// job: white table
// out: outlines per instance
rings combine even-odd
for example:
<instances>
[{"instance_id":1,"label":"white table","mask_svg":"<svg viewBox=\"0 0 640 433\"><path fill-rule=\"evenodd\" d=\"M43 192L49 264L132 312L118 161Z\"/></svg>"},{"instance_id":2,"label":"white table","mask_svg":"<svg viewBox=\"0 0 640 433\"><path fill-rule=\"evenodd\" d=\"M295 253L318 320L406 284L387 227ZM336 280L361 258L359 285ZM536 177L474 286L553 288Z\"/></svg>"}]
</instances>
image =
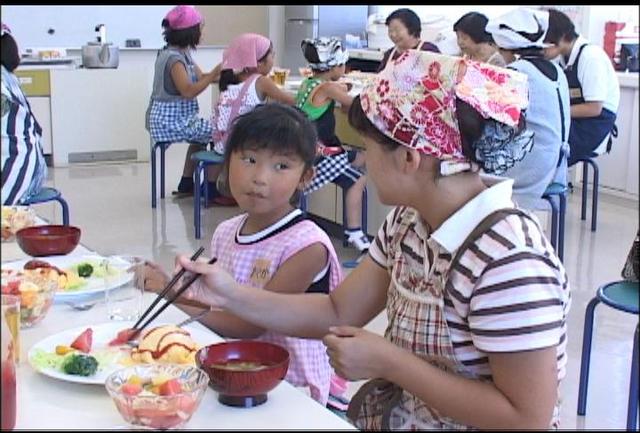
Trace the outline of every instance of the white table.
<instances>
[{"instance_id":1,"label":"white table","mask_svg":"<svg viewBox=\"0 0 640 433\"><path fill-rule=\"evenodd\" d=\"M95 325L108 322L105 304L101 302L88 311L76 311L63 304L54 304L46 317L31 329L21 329L21 361L17 371L17 414L16 429L121 429L127 426L107 392L104 386L71 383L47 377L34 371L26 359L29 349L36 343L47 336L75 327ZM246 430L265 429L277 430L288 429L356 430L352 425L336 415L287 382L283 381L268 394L268 400L262 405L252 408L236 408L223 405L218 402L216 392L208 388L198 409L189 422L185 425L184 429L242 429ZM186 318L186 314L176 307L170 305L156 320L160 322L177 323ZM152 293L144 293L144 307L149 305L156 296ZM83 247L73 252L83 254L93 252ZM189 326L209 331L200 323L194 323ZM213 333L215 341L223 339Z\"/></svg>"}]
</instances>

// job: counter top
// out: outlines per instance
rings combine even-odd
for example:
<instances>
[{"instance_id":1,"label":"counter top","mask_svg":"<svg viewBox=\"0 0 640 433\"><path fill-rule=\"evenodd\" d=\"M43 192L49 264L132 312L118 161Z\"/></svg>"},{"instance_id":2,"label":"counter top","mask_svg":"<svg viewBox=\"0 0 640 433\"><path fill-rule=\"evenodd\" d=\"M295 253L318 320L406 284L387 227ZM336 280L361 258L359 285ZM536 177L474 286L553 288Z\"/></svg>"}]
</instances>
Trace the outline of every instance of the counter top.
<instances>
[{"instance_id":1,"label":"counter top","mask_svg":"<svg viewBox=\"0 0 640 433\"><path fill-rule=\"evenodd\" d=\"M350 58L359 59L378 61L382 60L384 56L384 52L376 49L349 49L349 54Z\"/></svg>"},{"instance_id":2,"label":"counter top","mask_svg":"<svg viewBox=\"0 0 640 433\"><path fill-rule=\"evenodd\" d=\"M618 80L621 87L625 87L638 88L639 86L640 74L637 72L616 72L617 77L618 75Z\"/></svg>"}]
</instances>

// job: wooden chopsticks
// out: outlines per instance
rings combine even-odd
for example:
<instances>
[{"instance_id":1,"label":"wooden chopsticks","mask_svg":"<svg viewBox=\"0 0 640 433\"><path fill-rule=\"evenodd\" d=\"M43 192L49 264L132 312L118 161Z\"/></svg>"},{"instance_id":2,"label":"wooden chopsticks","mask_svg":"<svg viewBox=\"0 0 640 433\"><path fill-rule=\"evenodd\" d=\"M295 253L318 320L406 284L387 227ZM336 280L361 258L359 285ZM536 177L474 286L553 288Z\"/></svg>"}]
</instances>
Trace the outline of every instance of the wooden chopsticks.
<instances>
[{"instance_id":1,"label":"wooden chopsticks","mask_svg":"<svg viewBox=\"0 0 640 433\"><path fill-rule=\"evenodd\" d=\"M153 314L147 321L138 328L134 330L136 331L129 337L129 341L137 335L171 304L189 288L200 276L200 274L193 274L180 289L177 290L172 297L165 302L160 309ZM208 261L208 264L213 264L218 260L215 258L213 258Z\"/></svg>"},{"instance_id":2,"label":"wooden chopsticks","mask_svg":"<svg viewBox=\"0 0 640 433\"><path fill-rule=\"evenodd\" d=\"M183 267L169 282L162 291L158 294L156 298L153 302L141 316L134 325L133 328L135 330L145 318L153 309L157 304L169 291L180 279L186 272ZM200 247L192 256L190 259L192 261L196 260L204 251L204 247Z\"/></svg>"}]
</instances>

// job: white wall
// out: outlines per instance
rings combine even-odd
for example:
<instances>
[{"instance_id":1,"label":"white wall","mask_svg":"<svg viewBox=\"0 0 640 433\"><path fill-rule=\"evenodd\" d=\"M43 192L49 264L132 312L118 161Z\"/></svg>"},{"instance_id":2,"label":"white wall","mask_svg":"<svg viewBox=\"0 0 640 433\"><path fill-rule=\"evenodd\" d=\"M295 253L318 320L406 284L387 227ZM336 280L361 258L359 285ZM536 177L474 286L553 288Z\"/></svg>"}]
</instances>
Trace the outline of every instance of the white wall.
<instances>
[{"instance_id":1,"label":"white wall","mask_svg":"<svg viewBox=\"0 0 640 433\"><path fill-rule=\"evenodd\" d=\"M78 48L90 41L96 41L95 25L106 24L106 40L124 48L126 39L140 39L143 48L161 48L164 44L162 34L161 21L173 5L149 6L5 6L1 6L2 22L9 25L22 51L32 47L41 47ZM47 34L49 29L55 29L54 35Z\"/></svg>"}]
</instances>

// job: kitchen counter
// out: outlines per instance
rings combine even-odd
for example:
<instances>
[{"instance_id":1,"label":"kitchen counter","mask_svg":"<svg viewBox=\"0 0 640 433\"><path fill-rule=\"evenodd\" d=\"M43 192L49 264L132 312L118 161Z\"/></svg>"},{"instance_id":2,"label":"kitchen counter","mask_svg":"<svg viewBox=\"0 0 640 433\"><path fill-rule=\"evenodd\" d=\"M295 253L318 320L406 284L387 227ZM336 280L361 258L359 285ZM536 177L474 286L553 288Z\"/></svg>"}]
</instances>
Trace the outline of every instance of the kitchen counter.
<instances>
[{"instance_id":1,"label":"kitchen counter","mask_svg":"<svg viewBox=\"0 0 640 433\"><path fill-rule=\"evenodd\" d=\"M629 87L637 89L639 88L640 74L637 72L616 72L620 86L623 87Z\"/></svg>"},{"instance_id":2,"label":"kitchen counter","mask_svg":"<svg viewBox=\"0 0 640 433\"><path fill-rule=\"evenodd\" d=\"M375 49L349 49L349 54L350 58L363 60L367 60L380 61L384 58L384 51L379 50Z\"/></svg>"}]
</instances>

